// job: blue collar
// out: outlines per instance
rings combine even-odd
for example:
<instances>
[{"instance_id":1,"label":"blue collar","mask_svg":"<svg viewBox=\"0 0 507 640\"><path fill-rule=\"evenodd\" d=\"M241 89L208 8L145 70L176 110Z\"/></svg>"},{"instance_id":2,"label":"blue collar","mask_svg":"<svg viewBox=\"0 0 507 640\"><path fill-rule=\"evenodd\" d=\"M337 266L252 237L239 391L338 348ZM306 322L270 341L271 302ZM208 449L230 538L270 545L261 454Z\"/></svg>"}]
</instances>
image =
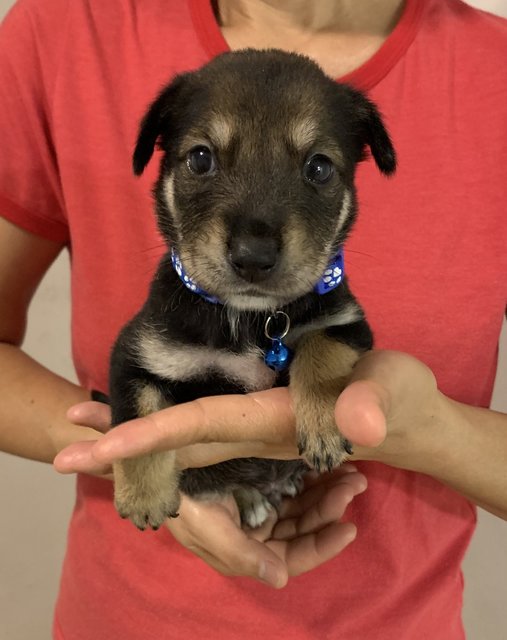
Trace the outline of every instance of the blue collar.
<instances>
[{"instance_id":1,"label":"blue collar","mask_svg":"<svg viewBox=\"0 0 507 640\"><path fill-rule=\"evenodd\" d=\"M314 287L314 291L320 295L323 295L337 288L343 280L344 274L344 264L343 249L342 246L329 263L322 276ZM171 259L173 267L183 283L190 291L199 295L205 300L213 304L217 304L221 301L216 297L209 294L198 286L192 278L186 274L180 258L173 247L171 250Z\"/></svg>"},{"instance_id":2,"label":"blue collar","mask_svg":"<svg viewBox=\"0 0 507 640\"><path fill-rule=\"evenodd\" d=\"M182 263L175 249L171 247L171 259L173 267L183 283L189 290L201 296L202 298L211 303L216 304L220 302L218 298L212 296L198 286L186 273Z\"/></svg>"}]
</instances>

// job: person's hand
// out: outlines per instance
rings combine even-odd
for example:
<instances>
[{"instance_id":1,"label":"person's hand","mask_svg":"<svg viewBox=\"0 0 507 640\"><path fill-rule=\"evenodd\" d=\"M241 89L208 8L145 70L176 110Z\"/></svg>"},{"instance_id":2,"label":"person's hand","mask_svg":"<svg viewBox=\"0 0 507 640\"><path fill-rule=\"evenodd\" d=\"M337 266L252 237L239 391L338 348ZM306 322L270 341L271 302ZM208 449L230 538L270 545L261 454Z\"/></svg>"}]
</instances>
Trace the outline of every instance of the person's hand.
<instances>
[{"instance_id":1,"label":"person's hand","mask_svg":"<svg viewBox=\"0 0 507 640\"><path fill-rule=\"evenodd\" d=\"M83 472L95 475L111 474L111 464L117 460L171 448L177 450L178 465L181 469L207 466L229 459L245 457L258 457L284 459L295 459L299 457L294 437L294 418L287 389L279 388L253 394L209 397L172 407L122 425L110 430L111 415L109 406L102 403L90 401L77 404L69 409L66 416L73 424L95 430L98 438L75 442L65 447L54 459L54 467L61 473ZM166 447L167 436L174 441ZM112 448L106 441L112 437ZM105 448L97 450L105 440ZM239 435L237 428L239 424L242 428Z\"/></svg>"},{"instance_id":2,"label":"person's hand","mask_svg":"<svg viewBox=\"0 0 507 640\"><path fill-rule=\"evenodd\" d=\"M308 474L303 493L283 502L279 514L273 512L265 523L257 529L245 530L241 529L238 509L233 497L204 502L182 497L179 518L166 520L168 528L179 542L224 575L249 576L275 587L283 587L289 578L311 570L341 552L356 537L356 528L352 523L340 521L349 502L366 488L366 478L351 465L346 464L334 473L320 476ZM238 454L252 455L252 451L265 454L271 453L280 454L284 450L278 444L266 445L256 442L194 445L178 450L178 460L181 467L210 464ZM56 457L55 464L57 470L66 473L79 471L106 476L111 472L110 464L98 462L92 456L93 443L81 442L69 446ZM71 408L67 414L70 420L103 432L108 430L110 422L110 408L100 403L86 402ZM289 446L286 457L297 455Z\"/></svg>"},{"instance_id":3,"label":"person's hand","mask_svg":"<svg viewBox=\"0 0 507 640\"><path fill-rule=\"evenodd\" d=\"M425 466L426 459L435 449L435 442L441 433L439 427L444 405L448 400L437 388L435 376L427 366L415 358L404 353L392 351L373 351L364 355L355 366L349 384L338 398L335 408L335 418L340 430L354 445L353 459L374 460L400 468L416 470Z\"/></svg>"},{"instance_id":4,"label":"person's hand","mask_svg":"<svg viewBox=\"0 0 507 640\"><path fill-rule=\"evenodd\" d=\"M60 473L67 474L81 472L112 479L112 465L108 463L98 463L92 458L91 453L94 445L111 427L111 414L109 405L94 401L86 401L73 406L67 411L67 419L74 425L87 430L87 438L73 442L61 450L53 460L53 466Z\"/></svg>"},{"instance_id":5,"label":"person's hand","mask_svg":"<svg viewBox=\"0 0 507 640\"><path fill-rule=\"evenodd\" d=\"M304 491L298 496L284 500L278 515L273 511L266 522L259 528L247 530L241 529L238 509L232 496L218 501L202 502L183 496L180 509L180 517L166 521L167 526L178 541L223 575L252 577L277 588L285 586L289 578L309 571L340 553L356 537L356 529L353 523L340 521L349 502L366 488L366 478L351 465L343 465L338 471L316 478L311 476L307 479Z\"/></svg>"}]
</instances>

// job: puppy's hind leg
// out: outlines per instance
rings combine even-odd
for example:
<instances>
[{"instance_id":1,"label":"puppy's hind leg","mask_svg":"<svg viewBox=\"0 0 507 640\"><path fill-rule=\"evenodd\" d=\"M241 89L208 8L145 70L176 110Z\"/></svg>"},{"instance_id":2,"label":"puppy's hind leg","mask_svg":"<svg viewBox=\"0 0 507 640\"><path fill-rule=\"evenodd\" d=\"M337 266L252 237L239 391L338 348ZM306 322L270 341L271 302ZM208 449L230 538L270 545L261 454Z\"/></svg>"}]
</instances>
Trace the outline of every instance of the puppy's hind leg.
<instances>
[{"instance_id":1,"label":"puppy's hind leg","mask_svg":"<svg viewBox=\"0 0 507 640\"><path fill-rule=\"evenodd\" d=\"M175 451L148 454L136 458L121 460L113 465L115 485L115 507L122 518L128 518L142 531L148 526L157 530L167 517L177 517L180 500L178 486L178 473L175 462ZM142 417L168 406L169 404L160 390L150 383L136 383L134 392L137 417Z\"/></svg>"}]
</instances>

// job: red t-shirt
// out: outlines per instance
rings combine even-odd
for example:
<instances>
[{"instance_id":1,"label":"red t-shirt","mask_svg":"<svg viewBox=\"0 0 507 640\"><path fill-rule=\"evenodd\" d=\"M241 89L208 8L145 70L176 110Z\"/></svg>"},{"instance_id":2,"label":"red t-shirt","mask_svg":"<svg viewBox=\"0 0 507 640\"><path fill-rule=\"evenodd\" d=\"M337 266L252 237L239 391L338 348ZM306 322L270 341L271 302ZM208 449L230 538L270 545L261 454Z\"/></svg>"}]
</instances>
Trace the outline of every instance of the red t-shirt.
<instances>
[{"instance_id":1,"label":"red t-shirt","mask_svg":"<svg viewBox=\"0 0 507 640\"><path fill-rule=\"evenodd\" d=\"M496 367L498 338L507 299L507 22L452 0L407 0L402 18L379 52L346 80L368 91L385 115L400 160L394 179L381 178L371 162L363 163L358 174L360 215L346 252L351 285L366 310L379 347L407 351L431 366L444 393L468 404L488 406ZM108 351L120 327L141 305L162 249L153 217L150 189L158 168L155 160L140 180L132 176L130 159L140 117L157 90L176 73L198 67L226 48L207 0L23 0L9 14L0 33L0 170L0 213L18 225L44 237L68 243L72 253L73 354L80 381L87 388L107 389ZM173 540L168 530L141 533L114 513L111 483L80 475L53 629L58 640L125 640L142 638L255 639L457 640L464 637L460 618L463 583L460 564L474 527L475 509L460 496L429 477L376 464L360 464L369 480L369 490L355 499L346 515L358 525L358 538L340 556L277 592L251 580L222 577Z\"/></svg>"}]
</instances>

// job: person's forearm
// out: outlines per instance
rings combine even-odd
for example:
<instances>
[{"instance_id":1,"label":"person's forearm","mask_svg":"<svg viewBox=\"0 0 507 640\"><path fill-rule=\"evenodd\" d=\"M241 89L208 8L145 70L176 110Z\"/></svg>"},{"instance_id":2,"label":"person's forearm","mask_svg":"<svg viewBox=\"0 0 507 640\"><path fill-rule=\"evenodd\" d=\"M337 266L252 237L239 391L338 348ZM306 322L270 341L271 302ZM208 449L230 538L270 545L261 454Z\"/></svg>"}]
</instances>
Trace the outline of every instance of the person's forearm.
<instances>
[{"instance_id":1,"label":"person's forearm","mask_svg":"<svg viewBox=\"0 0 507 640\"><path fill-rule=\"evenodd\" d=\"M73 404L89 399L87 391L50 372L28 356L17 347L10 344L0 343L0 387L2 391L2 400L0 404L0 449L6 452L40 461L50 462L61 449L78 438L85 441L88 431L90 437L98 437L95 431L73 425L65 418L66 410Z\"/></svg>"},{"instance_id":2,"label":"person's forearm","mask_svg":"<svg viewBox=\"0 0 507 640\"><path fill-rule=\"evenodd\" d=\"M441 418L442 423L441 440L436 433L432 450L423 465L422 471L439 479L459 492L479 506L502 518L507 520L507 415L491 410L461 404L443 396Z\"/></svg>"},{"instance_id":3,"label":"person's forearm","mask_svg":"<svg viewBox=\"0 0 507 640\"><path fill-rule=\"evenodd\" d=\"M440 393L432 419L427 422L427 429L418 431L411 448L406 449L400 458L382 459L383 462L429 475L449 486L479 506L502 518L507 520L507 415L490 410L466 405L452 400Z\"/></svg>"}]
</instances>

